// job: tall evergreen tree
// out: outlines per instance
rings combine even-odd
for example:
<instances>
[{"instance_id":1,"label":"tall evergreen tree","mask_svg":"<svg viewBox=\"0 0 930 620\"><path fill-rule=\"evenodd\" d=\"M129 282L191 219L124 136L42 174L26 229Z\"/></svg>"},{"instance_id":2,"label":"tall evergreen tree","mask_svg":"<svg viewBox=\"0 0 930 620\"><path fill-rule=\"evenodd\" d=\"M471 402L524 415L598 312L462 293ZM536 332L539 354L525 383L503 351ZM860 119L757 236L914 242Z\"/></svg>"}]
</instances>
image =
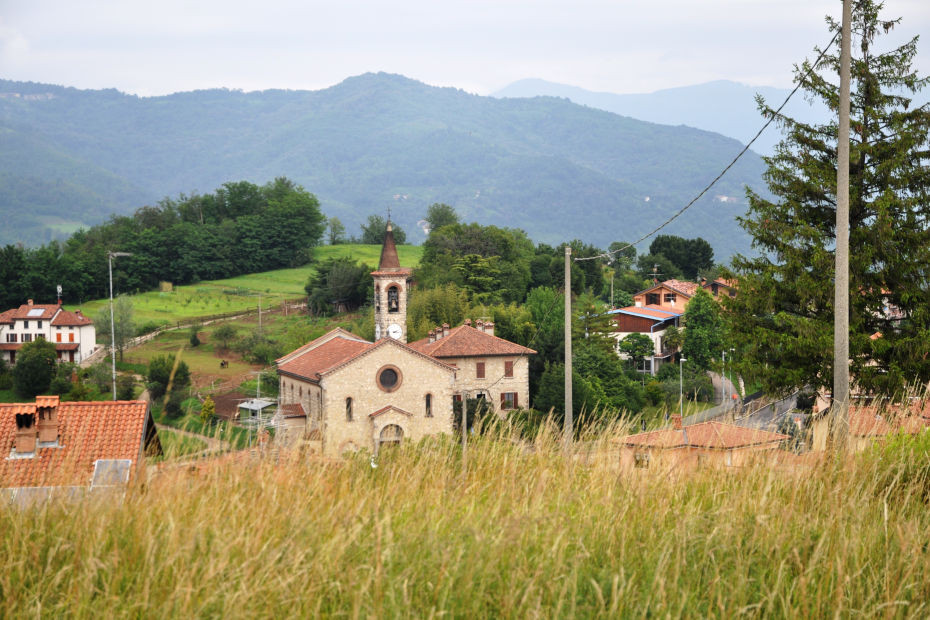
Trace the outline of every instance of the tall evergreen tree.
<instances>
[{"instance_id":1,"label":"tall evergreen tree","mask_svg":"<svg viewBox=\"0 0 930 620\"><path fill-rule=\"evenodd\" d=\"M894 395L910 382L930 380L930 358L925 355L930 327L930 154L928 148L929 106L913 107L911 97L928 83L911 68L917 51L917 36L895 49L880 51L875 39L899 25L900 20L880 19L881 4L864 0L854 6L852 25L853 38L850 167L850 359L853 383L871 393ZM753 236L759 257L737 256L732 263L739 282L739 295L725 303L742 361L742 372L758 378L768 392L782 392L802 386L830 387L833 375L834 267L836 183L837 121L818 126L779 116L785 136L773 156L767 158L766 180L774 197L772 201L749 191L750 209L740 224ZM835 113L838 108L839 43L813 69L806 61L795 74L810 98L823 101ZM776 112L760 100L761 113L771 117ZM838 32L841 25L828 17L829 30Z\"/></svg>"}]
</instances>

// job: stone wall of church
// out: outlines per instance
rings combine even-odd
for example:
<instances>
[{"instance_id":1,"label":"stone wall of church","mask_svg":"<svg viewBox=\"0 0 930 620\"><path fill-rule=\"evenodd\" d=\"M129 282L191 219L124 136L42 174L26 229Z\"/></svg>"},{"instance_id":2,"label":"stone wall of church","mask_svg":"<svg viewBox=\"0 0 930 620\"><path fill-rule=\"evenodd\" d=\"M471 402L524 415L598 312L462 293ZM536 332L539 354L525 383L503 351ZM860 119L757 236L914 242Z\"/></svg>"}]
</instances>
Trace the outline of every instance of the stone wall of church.
<instances>
[{"instance_id":1,"label":"stone wall of church","mask_svg":"<svg viewBox=\"0 0 930 620\"><path fill-rule=\"evenodd\" d=\"M323 379L324 431L323 451L325 455L336 456L346 451L361 449L376 450L381 431L392 423L401 427L405 440L417 441L425 436L452 432L453 372L409 350L389 344L373 350ZM400 375L399 387L389 392L378 386L379 371L388 366L396 368ZM406 415L394 411L371 417L376 412L389 405L410 413ZM351 419L347 417L346 398L352 398ZM426 394L431 396L431 415L426 414Z\"/></svg>"},{"instance_id":2,"label":"stone wall of church","mask_svg":"<svg viewBox=\"0 0 930 620\"><path fill-rule=\"evenodd\" d=\"M530 404L529 399L528 356L495 356L493 357L471 357L442 360L457 367L455 393L462 395L467 394L469 398L474 398L477 393L484 393L492 402L498 415L506 415L506 408L502 409L501 393L517 393L516 401L519 408L528 408ZM505 377L505 362L513 362L513 377ZM484 363L484 378L477 377L477 365L480 361Z\"/></svg>"},{"instance_id":3,"label":"stone wall of church","mask_svg":"<svg viewBox=\"0 0 930 620\"><path fill-rule=\"evenodd\" d=\"M308 415L307 421L308 429L316 426L321 418L322 408L322 390L319 385L287 376L279 376L279 396L281 404L301 404Z\"/></svg>"}]
</instances>

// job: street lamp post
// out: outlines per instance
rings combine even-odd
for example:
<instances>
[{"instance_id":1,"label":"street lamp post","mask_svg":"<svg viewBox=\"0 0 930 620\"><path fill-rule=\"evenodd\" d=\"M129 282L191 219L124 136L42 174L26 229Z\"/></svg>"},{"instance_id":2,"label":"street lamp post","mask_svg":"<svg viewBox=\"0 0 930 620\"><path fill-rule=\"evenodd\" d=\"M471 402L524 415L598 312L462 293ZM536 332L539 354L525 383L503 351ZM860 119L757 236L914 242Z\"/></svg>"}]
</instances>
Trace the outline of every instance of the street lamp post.
<instances>
[{"instance_id":1,"label":"street lamp post","mask_svg":"<svg viewBox=\"0 0 930 620\"><path fill-rule=\"evenodd\" d=\"M131 253L123 252L111 252L108 252L109 278L109 298L111 325L111 352L112 374L112 399L116 401L116 379L115 356L115 324L113 304L113 289L112 262L113 258L120 257L131 256Z\"/></svg>"},{"instance_id":2,"label":"street lamp post","mask_svg":"<svg viewBox=\"0 0 930 620\"><path fill-rule=\"evenodd\" d=\"M681 356L679 361L680 377L680 414L683 420L683 370L682 372L683 363L688 360Z\"/></svg>"}]
</instances>

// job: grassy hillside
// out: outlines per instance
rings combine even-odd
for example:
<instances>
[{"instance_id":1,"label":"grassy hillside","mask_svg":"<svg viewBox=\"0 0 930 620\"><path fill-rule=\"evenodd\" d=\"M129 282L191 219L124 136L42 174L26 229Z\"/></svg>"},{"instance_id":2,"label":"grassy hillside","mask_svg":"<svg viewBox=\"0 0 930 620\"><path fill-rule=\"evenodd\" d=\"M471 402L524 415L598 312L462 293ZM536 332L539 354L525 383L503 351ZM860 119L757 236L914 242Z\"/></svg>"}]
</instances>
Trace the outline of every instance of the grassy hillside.
<instances>
[{"instance_id":1,"label":"grassy hillside","mask_svg":"<svg viewBox=\"0 0 930 620\"><path fill-rule=\"evenodd\" d=\"M366 74L321 91L270 91L247 93L223 90L199 91L145 99L112 91L84 91L47 85L0 81L0 94L30 91L40 98L0 97L0 129L16 133L20 140L0 142L0 161L9 160L49 184L24 197L0 176L0 209L28 213L37 205L58 205L59 213L91 221L98 215L58 196L52 189L69 182L80 185L107 205L122 204L125 212L166 195L210 191L227 181L246 179L260 184L280 175L288 176L319 196L325 214L339 217L352 233L370 213L383 214L389 204L414 243L423 239L416 225L432 202L452 203L467 221L524 228L534 240L552 243L578 238L603 246L647 232L693 197L740 149L739 142L707 131L647 123L554 98L502 99L475 96L453 88L435 88L397 75ZM706 237L722 257L748 248L748 240L732 219L745 211L745 204L717 201L716 194L741 198L746 183L760 190L763 162L752 153L731 170L714 192L668 229L668 233ZM125 187L136 189L136 203L124 204ZM0 241L17 240L18 231L5 228Z\"/></svg>"},{"instance_id":2,"label":"grassy hillside","mask_svg":"<svg viewBox=\"0 0 930 620\"><path fill-rule=\"evenodd\" d=\"M168 323L232 312L257 309L260 295L262 307L266 309L281 304L284 299L293 300L307 296L304 287L315 266L311 264L302 267L251 274L222 280L206 281L191 285L174 287L171 292L150 291L130 296L133 303L135 323L142 324L151 322ZM333 246L324 246L314 249L314 261L320 261L330 257L348 256L376 267L380 257L381 245L346 244ZM422 255L422 246L398 245L398 254L402 264L411 267L417 266ZM99 299L82 305L81 310L93 318L101 309L108 309L108 299Z\"/></svg>"},{"instance_id":3,"label":"grassy hillside","mask_svg":"<svg viewBox=\"0 0 930 620\"><path fill-rule=\"evenodd\" d=\"M1 616L304 617L704 617L926 617L930 598L930 555L925 551L930 514L926 509L927 437L912 451L891 451L883 459L860 457L844 465L773 469L766 466L672 474L651 470L617 473L609 459L586 465L562 459L556 438L548 435L530 451L503 439L473 438L464 471L459 447L447 439L387 451L373 469L366 454L345 463L317 462L305 458L204 462L201 467L165 468L144 486L132 489L121 502L95 497L51 504L38 510L0 509L0 612Z\"/></svg>"}]
</instances>

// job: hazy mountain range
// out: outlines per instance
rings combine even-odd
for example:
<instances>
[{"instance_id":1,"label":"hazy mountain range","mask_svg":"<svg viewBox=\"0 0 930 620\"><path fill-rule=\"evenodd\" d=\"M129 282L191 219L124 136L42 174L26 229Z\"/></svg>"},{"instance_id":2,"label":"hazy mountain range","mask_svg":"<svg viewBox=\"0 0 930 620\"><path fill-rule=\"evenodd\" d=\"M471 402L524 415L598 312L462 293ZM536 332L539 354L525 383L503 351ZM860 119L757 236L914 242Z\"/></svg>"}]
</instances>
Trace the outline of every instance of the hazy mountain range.
<instances>
[{"instance_id":1,"label":"hazy mountain range","mask_svg":"<svg viewBox=\"0 0 930 620\"><path fill-rule=\"evenodd\" d=\"M620 94L590 91L577 87L535 79L526 79L513 83L494 93L494 97L519 98L542 96L562 97L579 104L650 122L673 125L684 125L715 132L735 139L744 144L748 143L763 126L764 120L758 112L755 96L760 95L771 106L777 108L788 96L790 89L752 86L723 80L641 94ZM798 92L782 111L790 117L809 122L826 122L830 113L824 106L804 101L803 92ZM772 153L775 145L782 137L777 125L771 124L751 146L756 152L767 155Z\"/></svg>"},{"instance_id":2,"label":"hazy mountain range","mask_svg":"<svg viewBox=\"0 0 930 620\"><path fill-rule=\"evenodd\" d=\"M156 97L139 97L112 90L87 90L0 80L0 214L4 218L0 242L41 243L117 213L126 213L167 196L211 191L226 181L246 179L261 184L277 176L288 176L319 196L325 214L339 217L352 233L370 213L391 214L415 242L424 238L416 225L432 202L445 202L456 207L465 220L525 229L534 240L555 243L576 238L604 246L615 240L630 240L654 228L693 197L741 149L738 141L706 130L645 122L553 97L515 98L481 97L451 88L432 87L398 75L366 73L321 91L196 91ZM760 189L763 161L749 152L709 194L663 232L710 240L720 259L749 248L749 240L733 218L745 212L744 185Z\"/></svg>"}]
</instances>

